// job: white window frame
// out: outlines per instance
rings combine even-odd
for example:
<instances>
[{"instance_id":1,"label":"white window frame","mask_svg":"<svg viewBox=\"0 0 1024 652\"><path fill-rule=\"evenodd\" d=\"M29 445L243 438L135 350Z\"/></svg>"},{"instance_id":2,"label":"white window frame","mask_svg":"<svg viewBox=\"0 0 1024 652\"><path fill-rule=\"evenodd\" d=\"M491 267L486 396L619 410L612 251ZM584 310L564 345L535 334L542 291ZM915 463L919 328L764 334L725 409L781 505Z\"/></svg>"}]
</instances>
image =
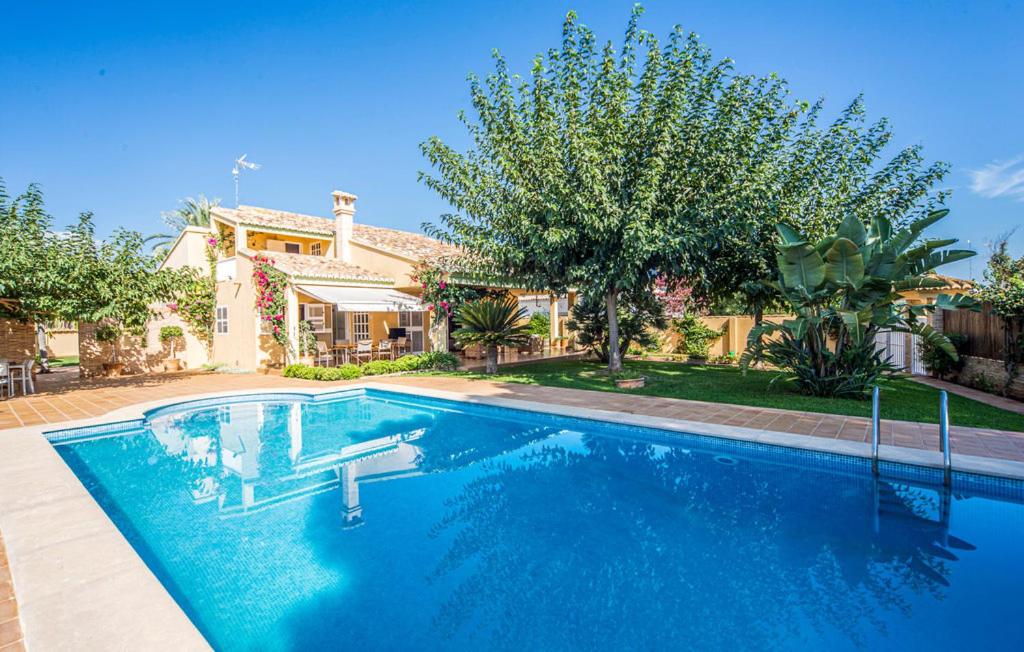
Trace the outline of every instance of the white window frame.
<instances>
[{"instance_id":1,"label":"white window frame","mask_svg":"<svg viewBox=\"0 0 1024 652\"><path fill-rule=\"evenodd\" d=\"M349 313L345 311L340 311L335 308L333 311L333 337L335 342L342 343L346 343L350 341L350 329L348 323ZM339 330L341 334L339 337Z\"/></svg>"},{"instance_id":2,"label":"white window frame","mask_svg":"<svg viewBox=\"0 0 1024 652\"><path fill-rule=\"evenodd\" d=\"M215 334L220 335L229 334L228 306L224 305L217 305L215 311Z\"/></svg>"},{"instance_id":3,"label":"white window frame","mask_svg":"<svg viewBox=\"0 0 1024 652\"><path fill-rule=\"evenodd\" d=\"M310 245L310 255L321 256L322 254L322 244L319 242L315 242Z\"/></svg>"},{"instance_id":4,"label":"white window frame","mask_svg":"<svg viewBox=\"0 0 1024 652\"><path fill-rule=\"evenodd\" d=\"M300 319L309 322L313 332L320 333L325 333L329 332L327 327L326 310L325 304L311 303L300 304Z\"/></svg>"},{"instance_id":5,"label":"white window frame","mask_svg":"<svg viewBox=\"0 0 1024 652\"><path fill-rule=\"evenodd\" d=\"M353 339L357 342L370 339L370 318L368 312L354 312L352 315L352 323Z\"/></svg>"}]
</instances>

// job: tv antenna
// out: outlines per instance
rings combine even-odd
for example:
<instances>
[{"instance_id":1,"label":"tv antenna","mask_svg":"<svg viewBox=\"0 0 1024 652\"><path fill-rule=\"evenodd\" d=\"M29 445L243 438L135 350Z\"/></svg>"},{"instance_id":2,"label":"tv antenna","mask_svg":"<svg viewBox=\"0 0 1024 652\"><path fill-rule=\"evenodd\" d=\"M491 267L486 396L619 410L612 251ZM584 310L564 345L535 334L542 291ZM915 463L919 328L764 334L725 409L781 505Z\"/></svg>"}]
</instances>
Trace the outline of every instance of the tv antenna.
<instances>
[{"instance_id":1,"label":"tv antenna","mask_svg":"<svg viewBox=\"0 0 1024 652\"><path fill-rule=\"evenodd\" d=\"M252 170L256 170L260 169L261 165L246 160L247 154L244 154L235 160L235 164L232 170L235 188L235 203L237 208L239 204L239 180L241 171L245 169Z\"/></svg>"}]
</instances>

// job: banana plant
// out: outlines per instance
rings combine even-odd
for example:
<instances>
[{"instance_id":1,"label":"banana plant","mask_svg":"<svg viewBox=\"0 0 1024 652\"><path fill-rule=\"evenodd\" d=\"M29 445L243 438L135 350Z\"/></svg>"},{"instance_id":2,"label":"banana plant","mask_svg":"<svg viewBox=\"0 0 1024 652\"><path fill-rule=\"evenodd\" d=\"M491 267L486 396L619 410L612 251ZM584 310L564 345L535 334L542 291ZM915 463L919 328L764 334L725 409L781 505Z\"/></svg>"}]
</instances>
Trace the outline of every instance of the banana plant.
<instances>
[{"instance_id":1,"label":"banana plant","mask_svg":"<svg viewBox=\"0 0 1024 652\"><path fill-rule=\"evenodd\" d=\"M878 378L896 369L875 350L874 333L883 330L913 333L957 358L955 348L945 336L937 332L922 319L935 309L979 309L976 301L966 295L939 295L933 304L912 305L902 301L901 292L943 287L947 284L933 273L937 267L973 256L975 251L946 248L958 241L954 239L923 239L923 230L945 217L949 211L944 209L931 212L897 231L884 216L875 217L867 227L854 215L848 215L833 234L813 244L789 226L779 223L777 252L778 279L767 282L785 298L795 316L780 323L765 322L752 329L740 366L746 371L753 362L766 362L788 372L790 378L804 391L815 395L863 397Z\"/></svg>"}]
</instances>

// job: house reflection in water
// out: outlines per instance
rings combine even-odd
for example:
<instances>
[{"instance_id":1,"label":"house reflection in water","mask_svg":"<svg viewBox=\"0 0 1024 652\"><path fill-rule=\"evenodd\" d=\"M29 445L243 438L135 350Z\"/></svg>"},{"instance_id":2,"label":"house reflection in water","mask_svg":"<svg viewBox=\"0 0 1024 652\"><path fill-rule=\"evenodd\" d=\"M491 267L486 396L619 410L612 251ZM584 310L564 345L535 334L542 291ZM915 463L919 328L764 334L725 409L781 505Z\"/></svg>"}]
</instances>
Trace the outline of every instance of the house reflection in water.
<instances>
[{"instance_id":1,"label":"house reflection in water","mask_svg":"<svg viewBox=\"0 0 1024 652\"><path fill-rule=\"evenodd\" d=\"M186 413L157 417L148 426L165 451L188 469L190 497L195 505L215 500L222 519L248 514L339 487L341 523L350 528L362 524L363 515L359 497L360 482L417 474L421 452L416 444L435 421L432 412L404 406L391 407L384 419L381 411L356 398L317 404L312 402L239 403Z\"/></svg>"}]
</instances>

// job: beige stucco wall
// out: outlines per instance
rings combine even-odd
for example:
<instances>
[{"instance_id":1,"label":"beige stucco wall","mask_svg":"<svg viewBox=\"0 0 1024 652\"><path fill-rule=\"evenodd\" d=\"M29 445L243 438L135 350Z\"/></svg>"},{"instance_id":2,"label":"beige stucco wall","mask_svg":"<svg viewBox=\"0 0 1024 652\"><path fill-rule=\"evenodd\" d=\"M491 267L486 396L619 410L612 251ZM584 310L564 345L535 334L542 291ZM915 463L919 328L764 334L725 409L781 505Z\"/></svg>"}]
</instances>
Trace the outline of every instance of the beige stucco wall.
<instances>
[{"instance_id":1,"label":"beige stucco wall","mask_svg":"<svg viewBox=\"0 0 1024 652\"><path fill-rule=\"evenodd\" d=\"M77 327L74 329L57 329L47 330L46 335L46 346L47 356L51 358L60 358L74 356L78 356L79 352L78 339L78 332Z\"/></svg>"},{"instance_id":2,"label":"beige stucco wall","mask_svg":"<svg viewBox=\"0 0 1024 652\"><path fill-rule=\"evenodd\" d=\"M214 333L211 361L237 368L256 370L264 360L281 361L280 348L270 336L258 336L258 318L255 308L255 293L251 285L252 263L248 258L240 254L236 258L236 271L235 278L217 283L216 296L216 305L228 307L228 334Z\"/></svg>"},{"instance_id":3,"label":"beige stucco wall","mask_svg":"<svg viewBox=\"0 0 1024 652\"><path fill-rule=\"evenodd\" d=\"M185 229L161 264L161 268L176 269L187 266L196 268L205 273L209 274L209 262L206 254L207 240L210 236L210 230L199 227L191 226Z\"/></svg>"},{"instance_id":4,"label":"beige stucco wall","mask_svg":"<svg viewBox=\"0 0 1024 652\"><path fill-rule=\"evenodd\" d=\"M380 275L393 279L396 289L419 295L419 286L412 283L409 276L413 273L414 265L406 260L353 242L351 244L352 264L356 265Z\"/></svg>"},{"instance_id":5,"label":"beige stucco wall","mask_svg":"<svg viewBox=\"0 0 1024 652\"><path fill-rule=\"evenodd\" d=\"M144 337L123 335L118 342L118 361L124 364L124 374L155 373L164 371L164 363L170 356L170 343L160 341L159 333L163 326L179 326L185 335L175 343L175 355L184 369L197 369L208 361L206 348L189 330L184 320L164 306L153 306L156 315L148 322ZM97 341L94 336L97 324L80 324L77 334L78 348L76 352L80 359L80 376L90 377L102 374L102 365L113 361L113 346L109 343Z\"/></svg>"}]
</instances>

